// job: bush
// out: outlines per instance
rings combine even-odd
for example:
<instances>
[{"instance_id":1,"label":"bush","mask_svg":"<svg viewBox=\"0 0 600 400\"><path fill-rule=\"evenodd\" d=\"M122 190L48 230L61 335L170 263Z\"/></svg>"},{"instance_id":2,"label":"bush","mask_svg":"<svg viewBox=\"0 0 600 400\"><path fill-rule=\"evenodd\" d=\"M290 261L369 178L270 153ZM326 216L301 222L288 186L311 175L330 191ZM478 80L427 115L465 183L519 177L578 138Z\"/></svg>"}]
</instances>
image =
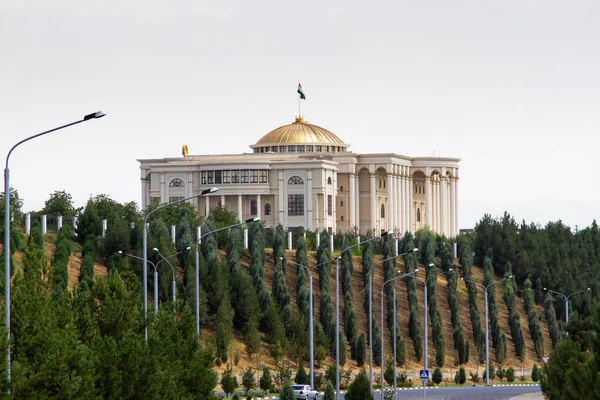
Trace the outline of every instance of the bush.
<instances>
[{"instance_id":1,"label":"bush","mask_svg":"<svg viewBox=\"0 0 600 400\"><path fill-rule=\"evenodd\" d=\"M296 384L308 384L309 382L309 378L307 373L302 363L300 363L296 374L294 379Z\"/></svg>"},{"instance_id":2,"label":"bush","mask_svg":"<svg viewBox=\"0 0 600 400\"><path fill-rule=\"evenodd\" d=\"M335 400L335 391L331 381L327 381L327 383L323 399L321 400Z\"/></svg>"},{"instance_id":3,"label":"bush","mask_svg":"<svg viewBox=\"0 0 600 400\"><path fill-rule=\"evenodd\" d=\"M355 379L350 386L345 396L345 400L373 400L372 394L370 390L370 384L368 379L364 370L361 370Z\"/></svg>"},{"instance_id":4,"label":"bush","mask_svg":"<svg viewBox=\"0 0 600 400\"><path fill-rule=\"evenodd\" d=\"M533 382L538 382L539 380L539 370L536 363L534 363L532 370L531 377Z\"/></svg>"},{"instance_id":5,"label":"bush","mask_svg":"<svg viewBox=\"0 0 600 400\"><path fill-rule=\"evenodd\" d=\"M432 377L432 381L436 384L440 384L443 380L443 375L441 370L438 366L434 371Z\"/></svg>"},{"instance_id":6,"label":"bush","mask_svg":"<svg viewBox=\"0 0 600 400\"><path fill-rule=\"evenodd\" d=\"M296 396L288 379L286 381L279 396L280 400L296 400Z\"/></svg>"},{"instance_id":7,"label":"bush","mask_svg":"<svg viewBox=\"0 0 600 400\"><path fill-rule=\"evenodd\" d=\"M261 389L265 391L267 393L271 390L273 386L272 379L270 374L270 370L266 367L264 367L260 380L259 384Z\"/></svg>"},{"instance_id":8,"label":"bush","mask_svg":"<svg viewBox=\"0 0 600 400\"><path fill-rule=\"evenodd\" d=\"M515 372L513 368L511 367L509 367L507 371L506 369L506 378L508 382L514 382L515 378Z\"/></svg>"},{"instance_id":9,"label":"bush","mask_svg":"<svg viewBox=\"0 0 600 400\"><path fill-rule=\"evenodd\" d=\"M460 367L457 374L458 374L458 383L462 385L463 384L466 382L466 373L464 367Z\"/></svg>"},{"instance_id":10,"label":"bush","mask_svg":"<svg viewBox=\"0 0 600 400\"><path fill-rule=\"evenodd\" d=\"M471 381L476 384L478 384L480 382L480 378L477 372L474 375L471 371L470 375Z\"/></svg>"}]
</instances>

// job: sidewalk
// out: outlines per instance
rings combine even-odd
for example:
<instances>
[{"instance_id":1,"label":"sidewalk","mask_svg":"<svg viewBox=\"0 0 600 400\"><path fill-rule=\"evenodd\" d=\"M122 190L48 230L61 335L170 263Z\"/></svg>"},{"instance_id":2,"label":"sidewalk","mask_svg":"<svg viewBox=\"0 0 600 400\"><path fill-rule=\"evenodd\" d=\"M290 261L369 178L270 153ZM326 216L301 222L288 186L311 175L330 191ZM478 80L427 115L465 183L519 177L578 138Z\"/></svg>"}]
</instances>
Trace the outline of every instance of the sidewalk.
<instances>
[{"instance_id":1,"label":"sidewalk","mask_svg":"<svg viewBox=\"0 0 600 400\"><path fill-rule=\"evenodd\" d=\"M541 392L536 392L538 393L530 393L522 394L513 398L513 399L510 400L544 400L545 398Z\"/></svg>"}]
</instances>

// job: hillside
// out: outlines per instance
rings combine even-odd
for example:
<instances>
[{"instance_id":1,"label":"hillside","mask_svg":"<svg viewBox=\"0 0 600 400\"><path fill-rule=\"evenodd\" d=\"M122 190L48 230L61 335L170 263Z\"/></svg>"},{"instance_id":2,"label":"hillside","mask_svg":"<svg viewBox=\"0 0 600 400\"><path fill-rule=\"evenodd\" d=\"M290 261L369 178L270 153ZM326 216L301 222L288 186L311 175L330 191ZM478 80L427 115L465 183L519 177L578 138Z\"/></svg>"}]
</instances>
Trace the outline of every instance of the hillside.
<instances>
[{"instance_id":1,"label":"hillside","mask_svg":"<svg viewBox=\"0 0 600 400\"><path fill-rule=\"evenodd\" d=\"M521 316L521 324L526 344L526 358L522 366L516 356L508 323L508 313L502 297L503 290L502 286L496 286L496 295L500 322L507 339L507 356L503 366L530 369L534 362L541 364L535 355L522 298L516 297L519 312ZM436 294L442 319L445 342L446 371L450 371L455 357L452 345L452 327L450 321L450 311L447 305L447 282L444 276L438 276ZM406 344L408 364L405 368L409 372L422 368L422 362L417 362L414 356L413 344L408 332L408 309L406 288L404 282L397 283L398 317L397 321ZM467 290L464 282L459 280L458 287L461 320L465 339L470 341L470 361L466 366L468 370L480 371L484 370L484 365L478 365L476 347L473 341L471 323L468 310ZM367 292L362 293L365 284L362 278L361 258L354 256L353 288L355 301L354 307L359 321L359 331L368 332L366 317L363 302ZM69 260L69 288L77 284L81 262L81 249L77 244ZM380 298L383 273L381 265L375 270L373 293L378 319L380 316ZM286 270L286 277L291 301L295 306L296 296L296 267L290 264ZM235 332L238 343L234 344L240 354L240 362L237 368L239 372L251 364L245 352L240 333ZM265 280L269 289L272 288L273 267L272 250L266 249ZM315 320L319 320L319 292L318 273L313 274L313 288L315 296ZM50 266L54 250L54 235L46 235L45 240L46 255ZM423 312L423 283L418 281L417 287L421 324ZM430 366L434 365L435 355L435 347L432 340L431 327L429 325L429 348ZM261 364L274 366L265 344L260 359ZM95 277L107 276L106 267L98 260L95 265ZM546 323L542 322L546 353L550 352L551 344ZM330 280L332 302L335 297L335 266L333 263ZM392 353L388 335L389 330L385 328L385 350L386 358ZM474 266L472 272L475 280L481 283L483 276L482 269ZM480 289L478 299L483 324L485 314L483 294ZM247 268L249 264L249 254L244 250L242 257L241 264ZM287 260L295 261L295 251L286 251ZM495 365L494 351L490 338L490 361ZM355 362L349 358L344 368L357 368ZM14 256L17 269L21 263L21 255L18 251ZM417 276L422 279L426 276L421 265ZM334 361L328 358L323 364L323 370ZM203 338L209 337L210 330L203 329ZM543 308L536 306L539 313L543 316ZM313 254L309 254L309 259L314 266ZM400 259L396 269L402 269ZM340 308L340 315L343 309L343 299ZM340 329L343 333L343 317Z\"/></svg>"}]
</instances>

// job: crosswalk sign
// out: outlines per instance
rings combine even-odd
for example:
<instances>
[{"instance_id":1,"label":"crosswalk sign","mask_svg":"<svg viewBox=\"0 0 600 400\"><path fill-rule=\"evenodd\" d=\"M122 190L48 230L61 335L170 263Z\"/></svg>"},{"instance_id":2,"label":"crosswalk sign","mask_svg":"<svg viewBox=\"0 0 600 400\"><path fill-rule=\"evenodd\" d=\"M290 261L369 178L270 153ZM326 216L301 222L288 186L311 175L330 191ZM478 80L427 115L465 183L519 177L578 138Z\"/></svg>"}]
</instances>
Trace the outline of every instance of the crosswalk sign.
<instances>
[{"instance_id":1,"label":"crosswalk sign","mask_svg":"<svg viewBox=\"0 0 600 400\"><path fill-rule=\"evenodd\" d=\"M420 370L420 379L427 380L429 379L429 370Z\"/></svg>"}]
</instances>

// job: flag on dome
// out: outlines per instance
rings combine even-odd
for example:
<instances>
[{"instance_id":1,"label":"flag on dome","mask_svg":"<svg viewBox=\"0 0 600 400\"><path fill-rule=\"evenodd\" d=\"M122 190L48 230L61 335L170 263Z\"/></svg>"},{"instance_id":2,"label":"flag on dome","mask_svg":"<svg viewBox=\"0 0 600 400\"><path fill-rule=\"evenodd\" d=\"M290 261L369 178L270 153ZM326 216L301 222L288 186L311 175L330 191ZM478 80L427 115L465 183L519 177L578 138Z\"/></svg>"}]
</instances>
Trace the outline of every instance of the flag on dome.
<instances>
[{"instance_id":1,"label":"flag on dome","mask_svg":"<svg viewBox=\"0 0 600 400\"><path fill-rule=\"evenodd\" d=\"M301 85L299 82L297 92L299 93L300 97L300 98L305 100L306 98Z\"/></svg>"}]
</instances>

